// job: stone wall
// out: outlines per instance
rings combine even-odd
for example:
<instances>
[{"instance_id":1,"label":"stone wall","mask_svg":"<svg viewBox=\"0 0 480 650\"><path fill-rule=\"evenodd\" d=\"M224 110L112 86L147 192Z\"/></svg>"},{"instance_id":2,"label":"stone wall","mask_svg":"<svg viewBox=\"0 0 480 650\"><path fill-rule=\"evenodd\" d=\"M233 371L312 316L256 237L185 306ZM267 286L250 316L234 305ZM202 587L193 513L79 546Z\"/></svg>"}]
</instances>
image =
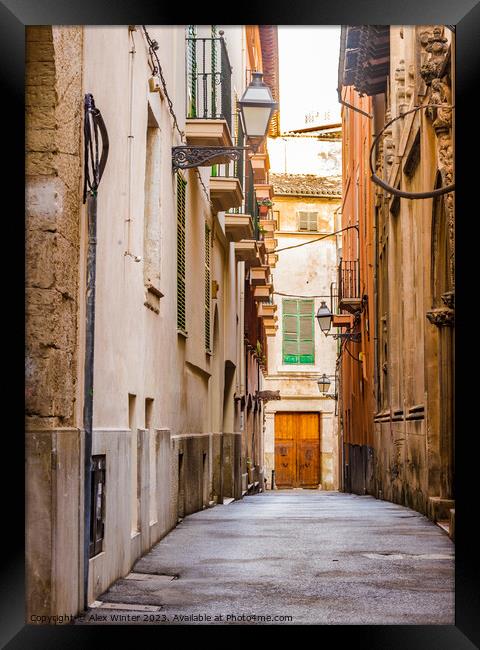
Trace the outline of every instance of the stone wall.
<instances>
[{"instance_id":1,"label":"stone wall","mask_svg":"<svg viewBox=\"0 0 480 650\"><path fill-rule=\"evenodd\" d=\"M79 266L80 246L81 122L83 101L82 94L82 51L83 37L81 28L26 27L26 430L26 508L27 512L26 551L27 621L31 614L76 614L81 600L81 514L82 509L81 474L81 440L78 414L81 406L77 399L79 362L78 326Z\"/></svg>"}]
</instances>

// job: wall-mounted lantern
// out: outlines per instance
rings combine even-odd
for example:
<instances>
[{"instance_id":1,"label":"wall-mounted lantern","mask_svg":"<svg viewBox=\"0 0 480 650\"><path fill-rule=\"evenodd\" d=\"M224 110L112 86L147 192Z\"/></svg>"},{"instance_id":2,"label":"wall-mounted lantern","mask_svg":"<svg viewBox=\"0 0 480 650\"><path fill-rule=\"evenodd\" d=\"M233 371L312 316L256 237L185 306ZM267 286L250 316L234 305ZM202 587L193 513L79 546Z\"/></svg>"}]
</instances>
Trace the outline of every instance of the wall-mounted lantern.
<instances>
[{"instance_id":1,"label":"wall-mounted lantern","mask_svg":"<svg viewBox=\"0 0 480 650\"><path fill-rule=\"evenodd\" d=\"M251 81L238 103L245 134L250 146L242 147L202 146L177 146L172 148L172 162L174 170L191 168L212 165L220 158L232 160L239 160L243 150L257 151L259 146L266 137L273 112L279 106L274 100L270 89L263 81L263 72L253 72Z\"/></svg>"}]
</instances>

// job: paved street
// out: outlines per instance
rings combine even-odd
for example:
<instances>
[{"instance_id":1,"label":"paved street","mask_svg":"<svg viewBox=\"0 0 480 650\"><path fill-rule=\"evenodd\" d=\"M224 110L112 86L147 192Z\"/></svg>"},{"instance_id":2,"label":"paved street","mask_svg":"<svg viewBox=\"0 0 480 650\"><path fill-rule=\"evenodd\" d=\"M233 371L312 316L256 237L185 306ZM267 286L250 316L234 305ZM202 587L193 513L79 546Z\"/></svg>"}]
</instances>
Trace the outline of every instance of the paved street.
<instances>
[{"instance_id":1,"label":"paved street","mask_svg":"<svg viewBox=\"0 0 480 650\"><path fill-rule=\"evenodd\" d=\"M397 624L454 624L454 544L435 524L412 510L367 496L328 492L294 490L262 493L188 516L150 552L138 561L127 578L118 580L108 591L99 597L100 605L90 610L78 623L192 623Z\"/></svg>"}]
</instances>

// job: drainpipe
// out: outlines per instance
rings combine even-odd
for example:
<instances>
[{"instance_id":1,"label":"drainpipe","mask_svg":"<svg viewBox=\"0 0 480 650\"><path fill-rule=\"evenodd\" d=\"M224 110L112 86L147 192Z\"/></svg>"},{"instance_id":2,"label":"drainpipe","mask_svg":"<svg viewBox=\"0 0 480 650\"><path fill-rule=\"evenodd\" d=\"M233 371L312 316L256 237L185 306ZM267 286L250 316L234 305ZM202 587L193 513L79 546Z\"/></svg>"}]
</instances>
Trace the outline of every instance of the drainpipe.
<instances>
[{"instance_id":1,"label":"drainpipe","mask_svg":"<svg viewBox=\"0 0 480 650\"><path fill-rule=\"evenodd\" d=\"M84 461L84 568L83 574L84 596L84 608L88 609L88 585L91 514L91 473L93 406L95 302L96 264L97 191L105 166L108 156L109 143L107 131L100 112L95 106L93 94L86 94L84 108L84 182L83 203L87 202L88 232L86 306L86 329L85 354L83 427L85 432ZM102 149L100 161L98 157L99 144L98 136L100 130Z\"/></svg>"}]
</instances>

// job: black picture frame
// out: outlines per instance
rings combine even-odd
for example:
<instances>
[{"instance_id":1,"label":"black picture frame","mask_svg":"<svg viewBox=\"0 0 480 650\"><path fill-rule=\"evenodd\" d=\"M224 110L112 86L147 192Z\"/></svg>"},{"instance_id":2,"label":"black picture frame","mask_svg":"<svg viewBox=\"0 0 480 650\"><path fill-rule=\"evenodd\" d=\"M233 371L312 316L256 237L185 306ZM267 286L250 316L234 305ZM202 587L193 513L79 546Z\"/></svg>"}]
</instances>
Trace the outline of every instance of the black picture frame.
<instances>
[{"instance_id":1,"label":"black picture frame","mask_svg":"<svg viewBox=\"0 0 480 650\"><path fill-rule=\"evenodd\" d=\"M474 331L476 325L475 276L473 261L477 258L475 230L478 226L477 187L479 183L475 157L469 162L469 151L477 155L478 121L474 96L480 74L480 4L473 0L401 0L387 3L383 0L337 0L329 3L297 0L293 3L255 4L228 18L223 5L218 12L204 12L199 4L187 14L193 23L250 24L447 24L455 28L457 45L456 96L456 279L456 474L456 602L455 625L449 626L352 626L323 626L317 641L325 643L325 627L332 627L329 643L342 647L351 639L355 648L461 650L479 647L480 588L478 581L478 539L475 532L479 454L475 402L477 381L468 379L471 370L476 371L475 354L478 345ZM27 24L183 24L188 9L150 0L118 0L114 3L96 0L4 0L0 4L0 73L2 78L4 118L2 134L4 252L12 256L4 268L4 285L11 293L4 303L4 321L11 329L4 337L4 355L12 349L15 360L22 355L24 319L22 315L25 259L24 244L24 131L24 31ZM5 364L9 407L4 413L4 468L12 472L3 492L4 523L0 607L0 643L6 648L85 648L106 629L101 626L26 626L24 610L24 496L22 490L24 471L24 446L21 397L24 375L22 364ZM145 632L159 634L155 627L133 627L136 639ZM108 626L108 635L125 635L127 626ZM249 633L250 643L257 643Z\"/></svg>"}]
</instances>

